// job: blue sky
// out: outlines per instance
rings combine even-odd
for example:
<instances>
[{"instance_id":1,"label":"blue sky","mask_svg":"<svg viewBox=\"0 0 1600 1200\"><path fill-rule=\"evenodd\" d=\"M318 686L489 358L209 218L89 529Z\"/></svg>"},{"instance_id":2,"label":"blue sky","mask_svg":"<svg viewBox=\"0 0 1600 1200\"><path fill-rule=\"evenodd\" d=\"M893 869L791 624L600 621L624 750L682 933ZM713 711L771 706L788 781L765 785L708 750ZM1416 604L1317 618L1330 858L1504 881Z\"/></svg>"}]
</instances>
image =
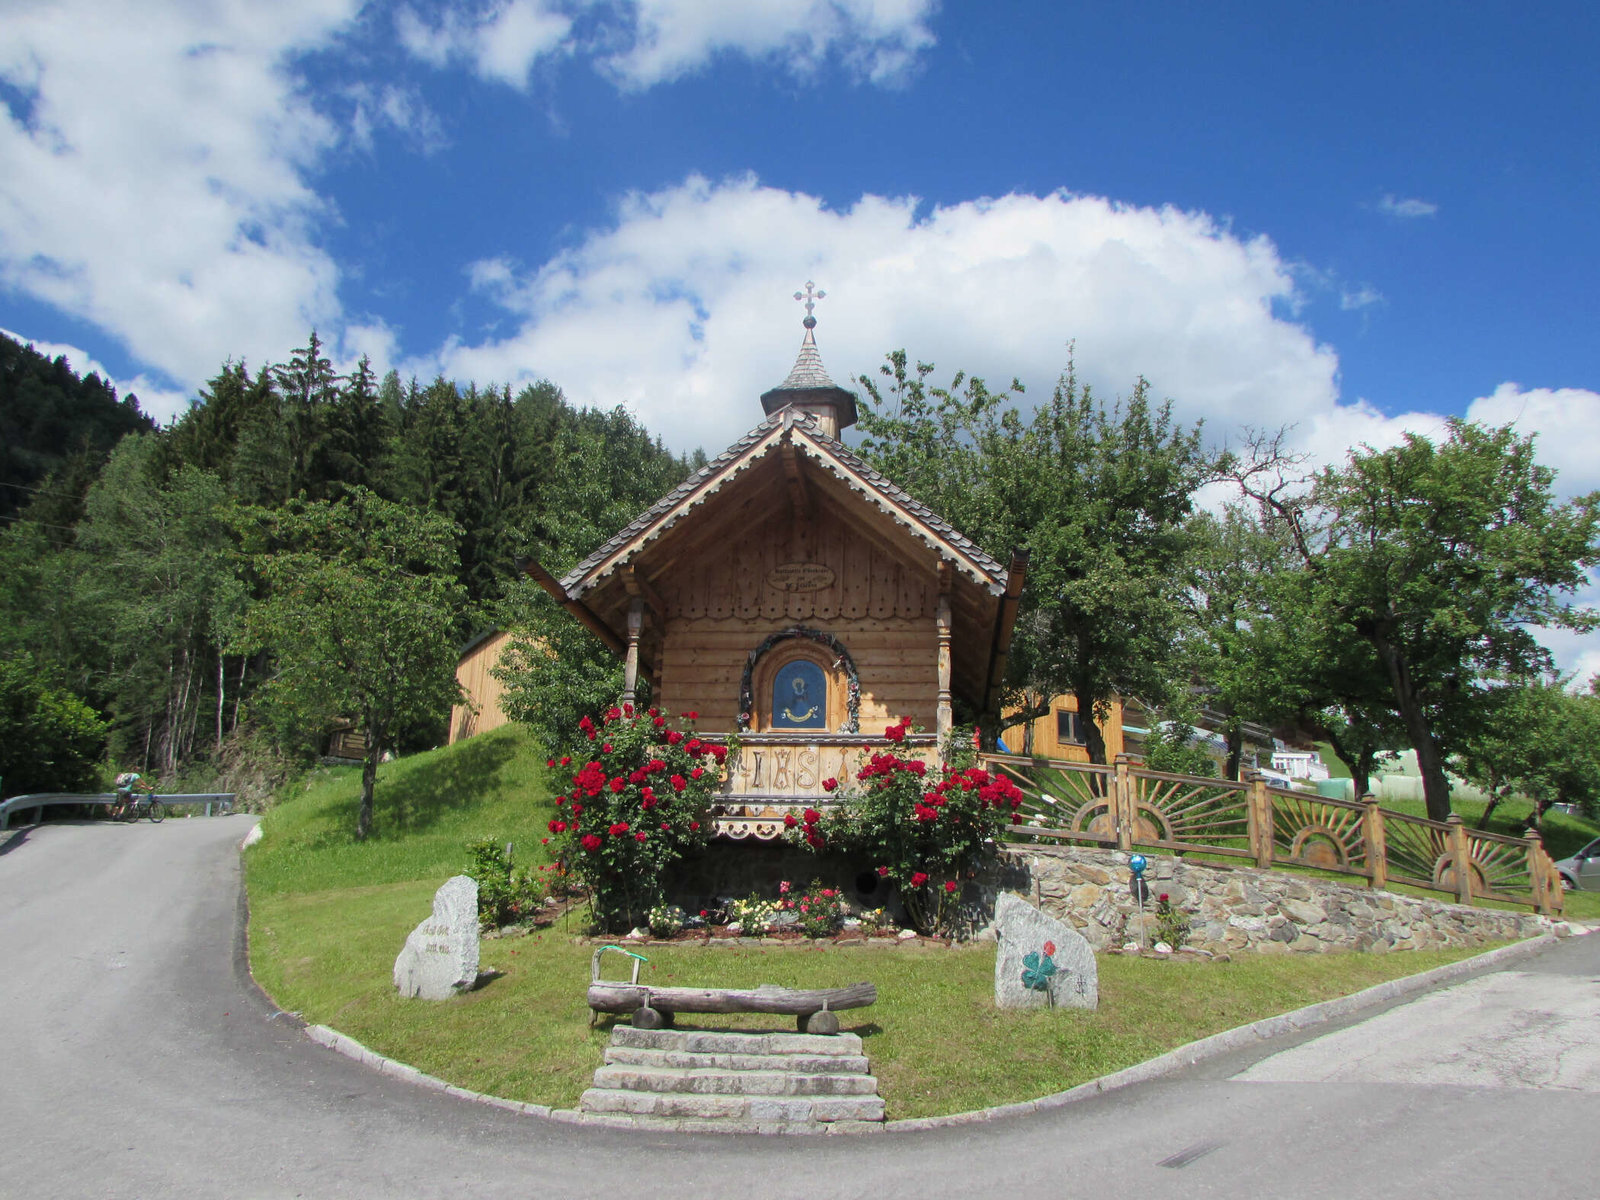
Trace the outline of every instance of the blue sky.
<instances>
[{"instance_id":1,"label":"blue sky","mask_svg":"<svg viewBox=\"0 0 1600 1200\"><path fill-rule=\"evenodd\" d=\"M800 336L793 292L811 278L830 294L818 309L821 354L839 381L873 369L890 348L1046 393L1074 343L1080 375L1112 395L1141 375L1219 438L1293 422L1295 443L1322 460L1463 414L1536 432L1565 492L1600 486L1600 346L1596 299L1600 17L1592 4L940 3L929 0L283 0L7 0L0 44L0 327L108 374L167 418L231 355L255 365L287 357L313 324L345 364L365 352L383 369L489 383L551 378L580 403L626 404L676 448L717 450L759 418L756 396L784 376Z\"/></svg>"}]
</instances>

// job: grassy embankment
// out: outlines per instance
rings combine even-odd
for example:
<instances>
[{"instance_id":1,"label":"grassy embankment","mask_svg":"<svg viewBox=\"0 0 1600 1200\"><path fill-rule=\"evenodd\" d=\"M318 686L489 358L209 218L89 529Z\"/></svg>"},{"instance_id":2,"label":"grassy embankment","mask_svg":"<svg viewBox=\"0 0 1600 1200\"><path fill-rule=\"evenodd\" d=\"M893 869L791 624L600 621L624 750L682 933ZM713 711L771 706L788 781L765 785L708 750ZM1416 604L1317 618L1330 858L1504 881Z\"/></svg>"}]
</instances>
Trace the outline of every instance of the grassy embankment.
<instances>
[{"instance_id":1,"label":"grassy embankment","mask_svg":"<svg viewBox=\"0 0 1600 1200\"><path fill-rule=\"evenodd\" d=\"M550 812L542 765L516 730L502 730L384 767L377 792L377 836L361 845L351 838L359 780L355 769L320 772L267 816L264 841L246 856L251 905L251 962L257 978L282 1006L467 1088L568 1107L588 1084L609 1036L607 1022L591 1029L583 999L592 947L573 943L576 926L483 943L483 963L506 973L473 994L438 1004L398 1000L389 981L394 957L408 932L426 915L434 888L466 865L465 843L484 835L517 844L519 861L533 861ZM648 947L648 979L683 984L830 986L869 978L879 986L880 1002L845 1021L863 1035L892 1117L936 1115L1039 1096L1138 1062L1198 1037L1465 956L1463 952L1241 958L1228 964L1101 957L1099 1012L997 1012L992 1005L993 947ZM720 1023L761 1028L762 1018L734 1017Z\"/></svg>"}]
</instances>

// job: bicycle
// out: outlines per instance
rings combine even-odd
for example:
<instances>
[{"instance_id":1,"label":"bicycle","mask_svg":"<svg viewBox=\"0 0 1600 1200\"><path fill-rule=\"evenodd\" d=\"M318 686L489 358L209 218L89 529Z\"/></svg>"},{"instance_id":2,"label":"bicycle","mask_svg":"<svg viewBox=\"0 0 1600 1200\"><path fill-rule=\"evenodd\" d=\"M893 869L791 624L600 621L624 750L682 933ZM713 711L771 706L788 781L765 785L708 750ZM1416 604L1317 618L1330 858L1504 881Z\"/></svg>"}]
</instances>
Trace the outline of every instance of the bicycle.
<instances>
[{"instance_id":1,"label":"bicycle","mask_svg":"<svg viewBox=\"0 0 1600 1200\"><path fill-rule=\"evenodd\" d=\"M116 788L117 800L109 813L113 820L135 822L142 813L153 823L159 823L165 819L166 808L151 792L140 786L139 778L135 775L131 781L124 783L120 782Z\"/></svg>"}]
</instances>

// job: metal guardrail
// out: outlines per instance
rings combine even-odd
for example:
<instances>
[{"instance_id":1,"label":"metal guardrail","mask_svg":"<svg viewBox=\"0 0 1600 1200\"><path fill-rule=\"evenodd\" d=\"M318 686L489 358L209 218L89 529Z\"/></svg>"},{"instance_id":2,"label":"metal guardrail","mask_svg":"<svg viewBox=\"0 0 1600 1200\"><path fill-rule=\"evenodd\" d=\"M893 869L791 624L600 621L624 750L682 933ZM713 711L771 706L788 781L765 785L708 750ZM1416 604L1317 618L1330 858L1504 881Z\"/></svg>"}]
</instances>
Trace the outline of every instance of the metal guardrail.
<instances>
[{"instance_id":1,"label":"metal guardrail","mask_svg":"<svg viewBox=\"0 0 1600 1200\"><path fill-rule=\"evenodd\" d=\"M73 793L41 793L20 795L0 801L0 830L7 830L12 812L34 810L33 824L41 820L43 807L61 805L100 805L108 807L118 802L118 793L77 794ZM232 812L236 793L160 794L150 792L149 797L168 807L179 804L204 804L207 816Z\"/></svg>"}]
</instances>

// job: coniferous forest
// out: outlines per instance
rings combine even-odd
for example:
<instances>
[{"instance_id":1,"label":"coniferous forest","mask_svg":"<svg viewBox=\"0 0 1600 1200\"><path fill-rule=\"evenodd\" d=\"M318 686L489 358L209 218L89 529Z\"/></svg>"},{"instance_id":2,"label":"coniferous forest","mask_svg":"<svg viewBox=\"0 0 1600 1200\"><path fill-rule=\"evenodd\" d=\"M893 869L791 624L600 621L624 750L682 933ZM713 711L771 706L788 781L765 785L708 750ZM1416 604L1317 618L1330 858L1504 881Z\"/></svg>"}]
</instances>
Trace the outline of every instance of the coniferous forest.
<instances>
[{"instance_id":1,"label":"coniferous forest","mask_svg":"<svg viewBox=\"0 0 1600 1200\"><path fill-rule=\"evenodd\" d=\"M574 409L550 382L511 389L375 376L365 359L347 376L335 371L314 333L284 361L253 369L244 362L225 362L182 415L162 429L97 376L77 377L67 365L0 336L0 713L9 734L0 750L0 793L89 787L107 765L188 786L243 785L313 756L334 719L384 718L387 749L437 744L446 729L438 698L389 713L369 712L368 663L336 663L339 628L310 629L290 603L319 587L327 604L394 631L419 630L450 649L530 603L515 560L530 554L555 571L567 567L704 461L673 456L624 410ZM294 571L311 560L348 567L339 580ZM389 656L403 667L418 645L396 643Z\"/></svg>"}]
</instances>

